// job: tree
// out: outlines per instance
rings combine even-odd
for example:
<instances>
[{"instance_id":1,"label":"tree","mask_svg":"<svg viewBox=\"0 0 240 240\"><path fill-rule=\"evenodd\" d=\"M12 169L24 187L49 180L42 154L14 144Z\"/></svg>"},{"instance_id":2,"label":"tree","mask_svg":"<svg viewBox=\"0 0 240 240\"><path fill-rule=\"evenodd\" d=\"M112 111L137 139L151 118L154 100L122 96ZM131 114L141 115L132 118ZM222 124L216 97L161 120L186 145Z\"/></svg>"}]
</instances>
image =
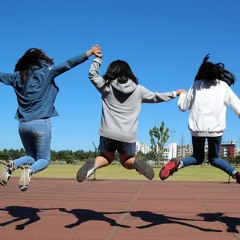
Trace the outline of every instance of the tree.
<instances>
[{"instance_id":1,"label":"tree","mask_svg":"<svg viewBox=\"0 0 240 240\"><path fill-rule=\"evenodd\" d=\"M157 164L160 164L160 161L163 160L163 156L164 150L165 152L164 146L167 141L169 137L168 133L170 129L166 128L165 130L165 126L164 121L160 124L162 125L158 128L156 126L151 129L150 128L149 134L151 138L150 140L151 144L151 148L154 154Z\"/></svg>"},{"instance_id":2,"label":"tree","mask_svg":"<svg viewBox=\"0 0 240 240\"><path fill-rule=\"evenodd\" d=\"M3 160L8 160L10 158L9 153L7 149L4 149L4 150L0 152L0 159Z\"/></svg>"},{"instance_id":3,"label":"tree","mask_svg":"<svg viewBox=\"0 0 240 240\"><path fill-rule=\"evenodd\" d=\"M234 161L235 159L235 161L236 166L237 168L240 163L240 155L236 155L238 156L235 156Z\"/></svg>"},{"instance_id":4,"label":"tree","mask_svg":"<svg viewBox=\"0 0 240 240\"><path fill-rule=\"evenodd\" d=\"M155 156L153 152L154 151L151 151L145 154L145 158L150 160L154 160Z\"/></svg>"},{"instance_id":5,"label":"tree","mask_svg":"<svg viewBox=\"0 0 240 240\"><path fill-rule=\"evenodd\" d=\"M25 151L23 149L17 150L19 149L14 150L16 149L10 149L9 151L8 149L9 158L13 160L16 159L20 158L21 157L26 155Z\"/></svg>"}]
</instances>

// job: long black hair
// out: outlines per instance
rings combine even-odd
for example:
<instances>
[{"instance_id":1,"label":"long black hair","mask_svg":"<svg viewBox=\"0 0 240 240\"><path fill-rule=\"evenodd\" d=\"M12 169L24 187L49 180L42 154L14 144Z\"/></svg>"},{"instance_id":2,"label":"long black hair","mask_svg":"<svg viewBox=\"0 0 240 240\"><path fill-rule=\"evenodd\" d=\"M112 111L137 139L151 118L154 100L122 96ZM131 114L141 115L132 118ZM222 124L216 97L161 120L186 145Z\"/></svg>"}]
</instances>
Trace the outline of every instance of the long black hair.
<instances>
[{"instance_id":1,"label":"long black hair","mask_svg":"<svg viewBox=\"0 0 240 240\"><path fill-rule=\"evenodd\" d=\"M53 59L48 57L41 49L35 48L31 48L27 50L24 55L20 58L15 66L14 72L19 71L21 76L22 81L25 82L27 81L27 75L28 71L32 66L43 67L43 63L48 64L49 66L54 64L54 60Z\"/></svg>"},{"instance_id":2,"label":"long black hair","mask_svg":"<svg viewBox=\"0 0 240 240\"><path fill-rule=\"evenodd\" d=\"M208 53L203 60L203 61L199 68L196 77L195 75L195 80L199 80L203 79L208 80L215 80L217 79L225 82L230 86L235 83L236 79L236 78L232 73L225 69L225 65L222 63L218 63L214 64L214 63L208 61L208 60L210 57Z\"/></svg>"},{"instance_id":3,"label":"long black hair","mask_svg":"<svg viewBox=\"0 0 240 240\"><path fill-rule=\"evenodd\" d=\"M103 76L103 79L108 83L112 82L111 81L116 79L121 82L126 82L130 79L137 84L138 84L138 80L135 76L130 67L128 63L124 61L120 60L116 60L109 64L109 65L106 72Z\"/></svg>"}]
</instances>

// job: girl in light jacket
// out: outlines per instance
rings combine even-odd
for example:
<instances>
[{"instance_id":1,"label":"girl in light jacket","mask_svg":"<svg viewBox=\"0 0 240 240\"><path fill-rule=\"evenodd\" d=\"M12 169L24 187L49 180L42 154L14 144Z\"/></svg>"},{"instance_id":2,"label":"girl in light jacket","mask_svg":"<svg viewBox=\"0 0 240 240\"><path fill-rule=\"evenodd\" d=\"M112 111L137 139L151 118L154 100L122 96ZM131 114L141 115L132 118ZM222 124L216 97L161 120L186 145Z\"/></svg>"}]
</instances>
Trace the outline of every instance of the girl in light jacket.
<instances>
[{"instance_id":1,"label":"girl in light jacket","mask_svg":"<svg viewBox=\"0 0 240 240\"><path fill-rule=\"evenodd\" d=\"M235 169L226 161L220 158L220 150L223 133L226 127L226 107L229 106L235 113L240 118L240 100L232 90L230 87L235 82L235 78L233 74L225 69L224 64L220 63L215 64L208 61L209 57L209 53L204 59L199 69L194 82L187 93L181 93L178 101L178 105L181 111L185 111L190 110L189 119L189 124L188 126L192 136L193 155L185 158L181 160L175 159L170 160L161 170L159 175L162 180L166 179L176 171L181 168L193 165L198 165L203 163L205 156L205 141L208 140L208 159L210 164L222 170L235 179L237 183L240 183L240 173Z\"/></svg>"}]
</instances>

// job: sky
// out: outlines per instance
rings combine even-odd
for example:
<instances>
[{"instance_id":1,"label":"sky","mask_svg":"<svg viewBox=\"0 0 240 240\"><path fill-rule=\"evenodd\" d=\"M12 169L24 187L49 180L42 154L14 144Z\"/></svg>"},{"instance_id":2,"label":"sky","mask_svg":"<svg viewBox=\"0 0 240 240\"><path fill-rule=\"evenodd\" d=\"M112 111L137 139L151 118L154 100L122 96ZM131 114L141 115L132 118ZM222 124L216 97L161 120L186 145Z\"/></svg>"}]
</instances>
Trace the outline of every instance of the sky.
<instances>
[{"instance_id":1,"label":"sky","mask_svg":"<svg viewBox=\"0 0 240 240\"><path fill-rule=\"evenodd\" d=\"M163 92L175 90L182 88L188 90L192 83L199 66L206 54L210 53L210 61L224 63L226 68L236 76L237 80L232 89L240 97L240 0L109 0L40 0L10 0L1 2L0 27L1 31L0 46L0 72L13 73L16 62L24 54L26 50L33 47L40 48L50 57L54 59L56 65L61 63L72 57L85 52L96 44L100 45L103 53L103 63L100 69L101 76L105 73L108 65L115 60L120 59L128 62L138 79L140 84L152 91ZM93 56L89 60L56 78L55 80L60 89L55 105L60 117L52 118L52 150L94 150L94 144L98 147L99 137L98 132L101 114L101 96L89 81L88 72ZM162 120L170 131L168 143L172 141L181 144L191 144L191 137L188 127L188 118L189 112L182 112L177 108L177 98L167 102L155 104L143 104L139 119L137 140L150 146L149 130L154 127L160 127ZM18 132L18 122L14 118L17 107L16 97L12 87L0 83L0 150L7 149L21 149L22 145ZM227 111L227 127L223 136L223 141L240 141L240 124L239 119L229 107Z\"/></svg>"}]
</instances>

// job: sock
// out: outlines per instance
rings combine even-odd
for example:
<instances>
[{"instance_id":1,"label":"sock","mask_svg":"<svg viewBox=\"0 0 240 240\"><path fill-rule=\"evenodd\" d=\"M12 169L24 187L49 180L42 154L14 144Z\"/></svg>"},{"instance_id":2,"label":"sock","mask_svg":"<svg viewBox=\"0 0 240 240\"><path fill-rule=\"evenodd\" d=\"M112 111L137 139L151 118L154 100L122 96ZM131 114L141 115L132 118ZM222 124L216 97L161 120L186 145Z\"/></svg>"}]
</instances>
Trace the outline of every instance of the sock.
<instances>
[{"instance_id":1,"label":"sock","mask_svg":"<svg viewBox=\"0 0 240 240\"><path fill-rule=\"evenodd\" d=\"M183 163L180 159L180 162L178 168L179 169L183 167Z\"/></svg>"},{"instance_id":2,"label":"sock","mask_svg":"<svg viewBox=\"0 0 240 240\"><path fill-rule=\"evenodd\" d=\"M13 171L17 169L15 162L13 160Z\"/></svg>"},{"instance_id":3,"label":"sock","mask_svg":"<svg viewBox=\"0 0 240 240\"><path fill-rule=\"evenodd\" d=\"M95 171L98 167L99 166L95 163L93 167L89 170L88 169L87 176L87 177L91 176Z\"/></svg>"},{"instance_id":4,"label":"sock","mask_svg":"<svg viewBox=\"0 0 240 240\"><path fill-rule=\"evenodd\" d=\"M14 161L10 161L9 171L11 175L12 173L16 168L16 166L14 162Z\"/></svg>"},{"instance_id":5,"label":"sock","mask_svg":"<svg viewBox=\"0 0 240 240\"><path fill-rule=\"evenodd\" d=\"M34 173L32 169L31 169L29 173L29 177L31 177Z\"/></svg>"},{"instance_id":6,"label":"sock","mask_svg":"<svg viewBox=\"0 0 240 240\"><path fill-rule=\"evenodd\" d=\"M234 170L231 175L233 178L234 179L236 179L235 174L236 176L237 170Z\"/></svg>"}]
</instances>

